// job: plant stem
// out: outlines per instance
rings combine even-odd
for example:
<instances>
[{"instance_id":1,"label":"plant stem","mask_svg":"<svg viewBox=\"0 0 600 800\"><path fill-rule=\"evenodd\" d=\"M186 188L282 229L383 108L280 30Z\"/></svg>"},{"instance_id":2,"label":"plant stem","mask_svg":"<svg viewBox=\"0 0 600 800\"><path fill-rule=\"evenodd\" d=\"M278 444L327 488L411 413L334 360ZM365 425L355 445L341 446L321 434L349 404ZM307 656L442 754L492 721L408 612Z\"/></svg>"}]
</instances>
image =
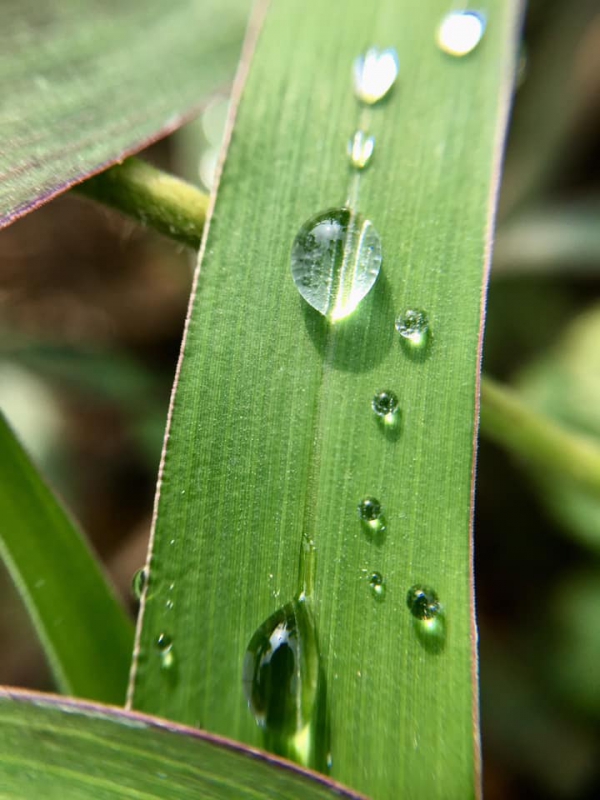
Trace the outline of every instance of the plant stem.
<instances>
[{"instance_id":1,"label":"plant stem","mask_svg":"<svg viewBox=\"0 0 600 800\"><path fill-rule=\"evenodd\" d=\"M129 158L121 164L112 167L79 185L77 190L89 197L115 208L142 223L192 248L199 247L209 201L208 196L192 185L157 169L138 158Z\"/></svg>"},{"instance_id":2,"label":"plant stem","mask_svg":"<svg viewBox=\"0 0 600 800\"><path fill-rule=\"evenodd\" d=\"M486 437L539 468L553 471L600 496L600 448L592 438L566 429L545 415L529 408L514 391L500 385L488 378L483 378L481 396L481 431Z\"/></svg>"}]
</instances>

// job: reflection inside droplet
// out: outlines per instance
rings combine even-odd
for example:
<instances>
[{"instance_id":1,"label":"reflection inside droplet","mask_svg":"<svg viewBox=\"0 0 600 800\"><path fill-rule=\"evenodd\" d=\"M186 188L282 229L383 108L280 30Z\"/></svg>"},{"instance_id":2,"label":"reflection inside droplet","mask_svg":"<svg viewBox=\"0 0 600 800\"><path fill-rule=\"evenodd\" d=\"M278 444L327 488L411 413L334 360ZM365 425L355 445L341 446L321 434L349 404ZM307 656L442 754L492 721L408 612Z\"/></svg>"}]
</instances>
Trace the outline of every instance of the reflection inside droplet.
<instances>
[{"instance_id":1,"label":"reflection inside droplet","mask_svg":"<svg viewBox=\"0 0 600 800\"><path fill-rule=\"evenodd\" d=\"M358 169L364 169L371 159L374 149L375 141L373 136L367 136L364 131L358 130L350 139L348 143L348 153L352 166Z\"/></svg>"}]
</instances>

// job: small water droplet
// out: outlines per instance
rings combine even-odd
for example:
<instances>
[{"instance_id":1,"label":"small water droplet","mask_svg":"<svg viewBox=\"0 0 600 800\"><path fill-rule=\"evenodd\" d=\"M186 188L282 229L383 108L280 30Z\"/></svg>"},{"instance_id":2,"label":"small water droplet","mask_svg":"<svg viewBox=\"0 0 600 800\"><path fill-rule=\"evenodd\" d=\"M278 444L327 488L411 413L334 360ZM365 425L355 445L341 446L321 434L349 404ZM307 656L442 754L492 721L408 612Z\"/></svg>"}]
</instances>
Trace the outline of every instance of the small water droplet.
<instances>
[{"instance_id":1,"label":"small water droplet","mask_svg":"<svg viewBox=\"0 0 600 800\"><path fill-rule=\"evenodd\" d=\"M370 161L374 150L375 140L373 136L367 136L364 131L358 130L350 139L348 143L348 153L352 166L358 169L364 169Z\"/></svg>"},{"instance_id":2,"label":"small water droplet","mask_svg":"<svg viewBox=\"0 0 600 800\"><path fill-rule=\"evenodd\" d=\"M484 34L486 26L486 18L482 13L472 10L451 11L444 17L437 31L437 45L445 52L451 55L459 57L465 56L474 50L480 42Z\"/></svg>"},{"instance_id":3,"label":"small water droplet","mask_svg":"<svg viewBox=\"0 0 600 800\"><path fill-rule=\"evenodd\" d=\"M310 218L300 229L294 241L291 256L291 266L294 283L302 296L309 304L332 322L342 320L350 315L372 288L380 272L382 257L381 241L378 233L369 220L347 207L329 209Z\"/></svg>"},{"instance_id":4,"label":"small water droplet","mask_svg":"<svg viewBox=\"0 0 600 800\"><path fill-rule=\"evenodd\" d=\"M365 497L360 502L358 506L359 517L364 530L373 541L378 544L382 544L384 539L386 528L386 522L382 507L379 501L373 497Z\"/></svg>"},{"instance_id":5,"label":"small water droplet","mask_svg":"<svg viewBox=\"0 0 600 800\"><path fill-rule=\"evenodd\" d=\"M427 345L430 335L430 330L428 314L425 311L417 309L408 309L396 319L395 326L403 341L407 346L418 350L423 348Z\"/></svg>"},{"instance_id":6,"label":"small water droplet","mask_svg":"<svg viewBox=\"0 0 600 800\"><path fill-rule=\"evenodd\" d=\"M393 392L385 390L375 394L372 400L372 408L375 414L389 424L393 423L397 417L399 409L399 401L397 395Z\"/></svg>"},{"instance_id":7,"label":"small water droplet","mask_svg":"<svg viewBox=\"0 0 600 800\"><path fill-rule=\"evenodd\" d=\"M411 587L407 594L407 605L413 617L413 627L419 642L425 650L433 654L439 654L445 647L447 629L445 615L436 592L427 586L418 584Z\"/></svg>"},{"instance_id":8,"label":"small water droplet","mask_svg":"<svg viewBox=\"0 0 600 800\"><path fill-rule=\"evenodd\" d=\"M386 591L385 583L382 575L378 572L372 572L369 578L369 584L371 592L374 598L380 602L384 600Z\"/></svg>"},{"instance_id":9,"label":"small water droplet","mask_svg":"<svg viewBox=\"0 0 600 800\"><path fill-rule=\"evenodd\" d=\"M156 645L161 657L161 669L167 671L172 669L175 664L172 638L167 633L160 633L156 640Z\"/></svg>"},{"instance_id":10,"label":"small water droplet","mask_svg":"<svg viewBox=\"0 0 600 800\"><path fill-rule=\"evenodd\" d=\"M359 100L366 104L371 105L382 99L388 92L396 81L399 70L399 60L396 50L392 48L382 50L372 47L363 54L355 59L353 66L354 90Z\"/></svg>"},{"instance_id":11,"label":"small water droplet","mask_svg":"<svg viewBox=\"0 0 600 800\"><path fill-rule=\"evenodd\" d=\"M280 754L306 764L310 758L311 744L310 725L318 698L319 670L319 659L314 622L307 601L301 597L286 604L268 618L257 630L250 640L243 662L243 686L249 707L257 723L265 732L269 748Z\"/></svg>"},{"instance_id":12,"label":"small water droplet","mask_svg":"<svg viewBox=\"0 0 600 800\"><path fill-rule=\"evenodd\" d=\"M174 601L171 599L167 599L165 603L165 608L166 606L167 610L172 610L174 606Z\"/></svg>"},{"instance_id":13,"label":"small water droplet","mask_svg":"<svg viewBox=\"0 0 600 800\"><path fill-rule=\"evenodd\" d=\"M140 601L145 586L146 580L146 572L145 568L140 568L133 575L131 587L134 598L138 601Z\"/></svg>"}]
</instances>

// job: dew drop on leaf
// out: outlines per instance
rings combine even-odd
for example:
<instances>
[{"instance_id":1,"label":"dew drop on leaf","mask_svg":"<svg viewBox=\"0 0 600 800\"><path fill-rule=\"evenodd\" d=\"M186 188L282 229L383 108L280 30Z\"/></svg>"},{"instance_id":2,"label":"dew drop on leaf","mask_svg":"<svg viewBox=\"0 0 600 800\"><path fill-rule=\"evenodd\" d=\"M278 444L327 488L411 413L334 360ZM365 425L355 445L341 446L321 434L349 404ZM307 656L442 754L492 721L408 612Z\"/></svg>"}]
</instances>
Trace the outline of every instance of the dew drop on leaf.
<instances>
[{"instance_id":1,"label":"dew drop on leaf","mask_svg":"<svg viewBox=\"0 0 600 800\"><path fill-rule=\"evenodd\" d=\"M301 227L294 241L291 256L292 277L301 296L314 308L332 322L340 321L352 314L359 304L372 288L379 274L382 260L381 240L370 220L346 207L328 209L312 217Z\"/></svg>"},{"instance_id":2,"label":"dew drop on leaf","mask_svg":"<svg viewBox=\"0 0 600 800\"><path fill-rule=\"evenodd\" d=\"M406 601L413 618L413 627L418 641L425 650L432 654L438 654L443 651L446 641L447 627L445 615L436 592L429 587L417 583L408 590Z\"/></svg>"},{"instance_id":3,"label":"dew drop on leaf","mask_svg":"<svg viewBox=\"0 0 600 800\"><path fill-rule=\"evenodd\" d=\"M364 169L370 161L374 150L375 140L373 136L367 136L364 131L358 130L348 142L348 153L352 166L360 170Z\"/></svg>"},{"instance_id":4,"label":"dew drop on leaf","mask_svg":"<svg viewBox=\"0 0 600 800\"><path fill-rule=\"evenodd\" d=\"M134 598L138 601L140 600L146 583L146 572L145 568L139 568L134 574L132 580L131 588Z\"/></svg>"},{"instance_id":5,"label":"dew drop on leaf","mask_svg":"<svg viewBox=\"0 0 600 800\"><path fill-rule=\"evenodd\" d=\"M373 105L382 99L388 92L394 84L397 78L399 70L399 62L396 50L392 48L383 50L373 47L355 59L353 66L354 90L358 99L368 105Z\"/></svg>"},{"instance_id":6,"label":"dew drop on leaf","mask_svg":"<svg viewBox=\"0 0 600 800\"><path fill-rule=\"evenodd\" d=\"M368 536L378 540L381 544L386 530L386 522L382 507L379 501L373 497L365 497L360 502L358 506L358 512L361 523Z\"/></svg>"},{"instance_id":7,"label":"dew drop on leaf","mask_svg":"<svg viewBox=\"0 0 600 800\"><path fill-rule=\"evenodd\" d=\"M164 632L159 634L156 640L156 646L159 652L161 660L161 669L168 671L174 667L175 661L172 638Z\"/></svg>"},{"instance_id":8,"label":"dew drop on leaf","mask_svg":"<svg viewBox=\"0 0 600 800\"><path fill-rule=\"evenodd\" d=\"M386 422L392 424L399 413L399 401L397 396L393 391L384 390L375 394L372 400L372 408L375 414Z\"/></svg>"},{"instance_id":9,"label":"dew drop on leaf","mask_svg":"<svg viewBox=\"0 0 600 800\"><path fill-rule=\"evenodd\" d=\"M372 572L369 577L369 584L371 593L376 600L380 602L384 600L386 591L385 583L382 575L378 572Z\"/></svg>"},{"instance_id":10,"label":"dew drop on leaf","mask_svg":"<svg viewBox=\"0 0 600 800\"><path fill-rule=\"evenodd\" d=\"M408 309L396 319L395 326L403 341L412 348L419 349L423 348L427 345L430 334L430 330L428 314L425 311L417 309Z\"/></svg>"},{"instance_id":11,"label":"dew drop on leaf","mask_svg":"<svg viewBox=\"0 0 600 800\"><path fill-rule=\"evenodd\" d=\"M486 19L484 15L474 10L459 10L448 13L443 19L437 31L437 43L441 50L453 56L460 57L467 55L475 49L483 37L486 26Z\"/></svg>"}]
</instances>

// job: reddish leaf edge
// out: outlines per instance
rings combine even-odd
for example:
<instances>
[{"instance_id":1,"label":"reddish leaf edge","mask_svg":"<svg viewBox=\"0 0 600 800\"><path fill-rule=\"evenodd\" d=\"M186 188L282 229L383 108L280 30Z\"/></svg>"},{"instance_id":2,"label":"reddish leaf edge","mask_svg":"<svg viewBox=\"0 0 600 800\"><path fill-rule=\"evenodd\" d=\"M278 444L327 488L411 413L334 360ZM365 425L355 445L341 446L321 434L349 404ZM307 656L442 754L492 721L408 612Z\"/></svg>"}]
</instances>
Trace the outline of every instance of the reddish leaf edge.
<instances>
[{"instance_id":1,"label":"reddish leaf edge","mask_svg":"<svg viewBox=\"0 0 600 800\"><path fill-rule=\"evenodd\" d=\"M60 183L46 191L33 197L0 216L0 230L6 228L19 219L36 210L76 186L139 153L154 144L172 134L184 125L192 121L206 108L209 99L204 99L184 112L171 114L155 133L126 147L113 157ZM228 83L214 89L214 93L227 91L231 89L232 84Z\"/></svg>"},{"instance_id":2,"label":"reddish leaf edge","mask_svg":"<svg viewBox=\"0 0 600 800\"><path fill-rule=\"evenodd\" d=\"M88 717L109 720L117 724L148 728L166 733L189 737L203 742L216 748L238 754L255 761L265 762L277 769L292 773L301 778L330 790L334 795L351 800L369 800L366 796L356 792L325 776L269 753L217 735L157 717L113 706L53 694L3 686L0 690L0 704L8 702L26 704Z\"/></svg>"}]
</instances>

